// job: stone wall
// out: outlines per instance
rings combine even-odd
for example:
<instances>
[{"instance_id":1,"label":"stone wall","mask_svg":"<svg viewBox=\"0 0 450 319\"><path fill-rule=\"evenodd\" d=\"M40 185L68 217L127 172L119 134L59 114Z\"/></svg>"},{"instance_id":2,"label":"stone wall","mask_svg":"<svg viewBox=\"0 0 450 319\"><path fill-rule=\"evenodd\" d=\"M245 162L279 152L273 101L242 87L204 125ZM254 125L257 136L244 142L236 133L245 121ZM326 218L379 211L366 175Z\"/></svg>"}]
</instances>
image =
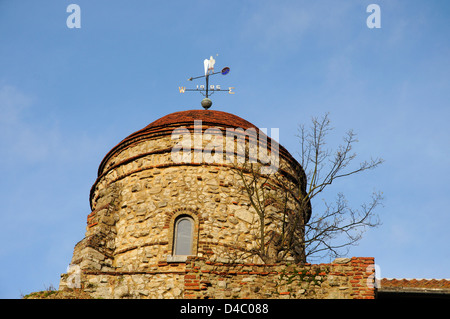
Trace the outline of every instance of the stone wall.
<instances>
[{"instance_id":1,"label":"stone wall","mask_svg":"<svg viewBox=\"0 0 450 319\"><path fill-rule=\"evenodd\" d=\"M190 258L184 263L172 263L162 262L145 271L131 272L84 271L81 275L81 288L95 298L164 298L227 299L242 298L265 299L374 299L375 295L374 284L374 258L364 257L340 258L329 264L316 264L296 265L283 263L277 264L255 264L251 263L237 264L230 264L214 262L198 258ZM62 289L66 286L61 285Z\"/></svg>"},{"instance_id":2,"label":"stone wall","mask_svg":"<svg viewBox=\"0 0 450 319\"><path fill-rule=\"evenodd\" d=\"M231 264L217 263L195 259L186 268L184 298L244 298L265 299L269 298L282 299L374 299L374 293L373 282L374 278L373 271L374 258L341 258L330 264L307 265L277 264Z\"/></svg>"},{"instance_id":3,"label":"stone wall","mask_svg":"<svg viewBox=\"0 0 450 319\"><path fill-rule=\"evenodd\" d=\"M127 148L116 154L109 159L94 186L91 195L93 211L88 215L86 237L102 237L108 248L97 249L116 271L143 271L153 264L166 260L172 255L174 222L177 216L184 214L195 219L195 237L193 250L198 257L207 257L212 260L261 263L259 257L252 253L257 246L258 217L250 204L248 194L243 191L242 181L231 165L212 163L173 163L170 150L176 143L168 136L143 141ZM281 229L280 223L282 212L277 207L268 205L267 209L268 213L265 220L266 234ZM265 185L273 184L271 192L275 198L279 190L270 178ZM286 260L294 261L294 257L287 253ZM282 160L285 166L287 166L286 160Z\"/></svg>"},{"instance_id":4,"label":"stone wall","mask_svg":"<svg viewBox=\"0 0 450 319\"><path fill-rule=\"evenodd\" d=\"M180 141L170 136L176 126L159 128L153 133L137 131L133 138L124 140L107 155L100 165L98 176L91 190L90 197L92 211L88 214L85 238L76 245L68 273L61 276L60 289L80 287L95 298L327 298L349 298L371 296L372 290L364 290L367 275L365 265L373 263L373 259L347 259L327 265L288 266L302 260L303 225L310 211L298 209L299 194L306 186L298 164L282 147L279 160L280 168L275 174L258 178L257 183L267 196L263 203L266 214L262 220L251 204L249 195L243 188L243 182L234 163L216 161L208 162L197 154L212 154L212 149L227 149L231 142L238 151L238 138L214 134L202 140L207 129L193 135L194 145L191 138L182 141L190 145L182 150L189 155L189 160L180 163L174 160L174 148ZM174 255L174 235L176 219L188 215L193 221L192 256ZM295 245L286 248L282 244L276 247L281 229L293 226L296 230ZM268 257L258 253L260 247L266 249L278 263L268 265ZM300 224L289 223L296 213L304 218ZM268 239L261 246L259 238L261 228ZM289 198L283 205L279 205L273 198ZM288 194L280 186L293 186ZM256 138L248 135L247 144Z\"/></svg>"}]
</instances>

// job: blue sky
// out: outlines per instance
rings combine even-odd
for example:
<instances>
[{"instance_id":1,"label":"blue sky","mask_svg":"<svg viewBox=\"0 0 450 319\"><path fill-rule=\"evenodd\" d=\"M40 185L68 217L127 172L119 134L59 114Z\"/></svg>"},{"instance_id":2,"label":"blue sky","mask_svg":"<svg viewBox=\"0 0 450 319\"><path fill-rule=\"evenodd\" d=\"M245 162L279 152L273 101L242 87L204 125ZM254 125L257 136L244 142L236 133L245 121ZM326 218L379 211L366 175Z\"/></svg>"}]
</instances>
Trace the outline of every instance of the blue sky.
<instances>
[{"instance_id":1,"label":"blue sky","mask_svg":"<svg viewBox=\"0 0 450 319\"><path fill-rule=\"evenodd\" d=\"M213 109L234 113L262 128L279 128L280 142L295 156L300 148L296 136L298 124L309 124L311 117L329 113L334 128L329 146L337 144L349 128L358 134L359 143L354 147L360 161L381 156L386 162L374 171L333 184L332 192L344 190L355 207L368 199L373 190L384 191L384 206L377 210L383 225L367 232L359 245L351 249L349 256L374 256L382 278L450 278L450 206L448 178L450 174L450 36L450 2L436 0L272 1L137 1L64 0L28 1L0 0L0 222L3 227L0 233L0 298L13 298L59 284L59 275L66 272L75 244L84 237L87 216L90 212L88 197L100 162L106 153L123 138L162 116L177 111L200 108L201 95L194 92L180 94L177 86L189 86L188 77L203 74L203 59L216 56L216 67L230 66L230 75L214 78L218 85L235 87L236 94L215 93ZM381 29L368 29L366 7L373 2L381 7ZM81 28L68 29L66 8L73 2L81 7Z\"/></svg>"}]
</instances>

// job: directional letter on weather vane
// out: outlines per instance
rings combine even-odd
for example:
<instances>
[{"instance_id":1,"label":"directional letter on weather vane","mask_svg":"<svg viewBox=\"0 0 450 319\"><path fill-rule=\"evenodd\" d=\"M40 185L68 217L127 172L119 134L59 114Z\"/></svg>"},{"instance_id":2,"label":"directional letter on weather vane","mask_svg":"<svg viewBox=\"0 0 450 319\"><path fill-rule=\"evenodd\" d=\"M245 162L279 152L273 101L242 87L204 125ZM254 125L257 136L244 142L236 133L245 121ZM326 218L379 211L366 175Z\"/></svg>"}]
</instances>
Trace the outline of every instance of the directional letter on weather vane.
<instances>
[{"instance_id":1,"label":"directional letter on weather vane","mask_svg":"<svg viewBox=\"0 0 450 319\"><path fill-rule=\"evenodd\" d=\"M234 94L235 92L231 90L235 87L230 87L227 89L221 89L219 85L209 85L209 76L214 75L220 73L223 75L229 74L230 68L228 67L223 68L220 72L214 72L214 67L215 61L212 55L209 60L207 59L204 60L204 71L205 75L203 76L192 77L187 80L192 82L192 80L205 77L206 85L197 85L196 89L188 89L185 87L179 87L180 93L185 93L185 91L197 91L206 97L201 101L201 104L204 109L208 109L212 106L212 102L209 98L210 95L217 91L226 91L230 94Z\"/></svg>"}]
</instances>

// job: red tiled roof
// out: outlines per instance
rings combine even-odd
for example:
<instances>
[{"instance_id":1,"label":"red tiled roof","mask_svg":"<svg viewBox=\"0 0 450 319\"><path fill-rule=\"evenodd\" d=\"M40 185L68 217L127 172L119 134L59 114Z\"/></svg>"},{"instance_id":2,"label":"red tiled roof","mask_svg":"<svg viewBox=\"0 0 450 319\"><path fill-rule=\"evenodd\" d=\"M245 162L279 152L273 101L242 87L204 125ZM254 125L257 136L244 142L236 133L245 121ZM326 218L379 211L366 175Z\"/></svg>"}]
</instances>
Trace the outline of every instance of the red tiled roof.
<instances>
[{"instance_id":1,"label":"red tiled roof","mask_svg":"<svg viewBox=\"0 0 450 319\"><path fill-rule=\"evenodd\" d=\"M393 279L381 278L381 288L414 288L435 289L450 289L450 280L446 279Z\"/></svg>"},{"instance_id":2,"label":"red tiled roof","mask_svg":"<svg viewBox=\"0 0 450 319\"><path fill-rule=\"evenodd\" d=\"M259 129L255 125L235 115L221 111L209 110L189 110L185 111L182 111L169 114L158 119L148 125L142 129L130 135L122 141L114 148L111 150L113 151L131 140L134 140L143 136L154 136L167 134L171 134L174 128L174 127L189 126L193 126L195 120L201 120L203 129L204 128L221 126L227 128L241 128L245 130L249 128Z\"/></svg>"},{"instance_id":3,"label":"red tiled roof","mask_svg":"<svg viewBox=\"0 0 450 319\"><path fill-rule=\"evenodd\" d=\"M233 114L221 111L211 110L189 110L185 111L182 111L169 114L151 123L146 127L142 130L147 130L155 127L175 124L186 123L192 123L196 120L201 120L205 124L222 125L228 127L240 128L247 129L251 127L253 128L257 128L256 126L249 122Z\"/></svg>"},{"instance_id":4,"label":"red tiled roof","mask_svg":"<svg viewBox=\"0 0 450 319\"><path fill-rule=\"evenodd\" d=\"M110 150L103 159L99 167L98 176L102 174L105 164L116 152L124 149L136 141L150 137L153 137L171 134L174 128L184 126L192 128L195 120L201 120L203 128L213 127L236 128L241 128L245 130L252 128L259 130L255 125L233 114L221 111L211 110L188 110L169 114L154 121L142 129L131 134ZM293 162L296 163L292 156L280 144L279 148L280 154L288 158ZM269 136L267 139L268 144L272 143ZM264 134L260 132L259 134Z\"/></svg>"}]
</instances>

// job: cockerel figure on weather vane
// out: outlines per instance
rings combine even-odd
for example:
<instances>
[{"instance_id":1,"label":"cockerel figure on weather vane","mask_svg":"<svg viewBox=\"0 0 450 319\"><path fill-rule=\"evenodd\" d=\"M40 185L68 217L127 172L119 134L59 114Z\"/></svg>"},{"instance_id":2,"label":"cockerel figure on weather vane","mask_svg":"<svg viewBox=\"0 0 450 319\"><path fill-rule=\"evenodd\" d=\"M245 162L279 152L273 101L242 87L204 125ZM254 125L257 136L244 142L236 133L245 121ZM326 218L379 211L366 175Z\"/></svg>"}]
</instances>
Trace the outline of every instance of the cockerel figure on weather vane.
<instances>
[{"instance_id":1,"label":"cockerel figure on weather vane","mask_svg":"<svg viewBox=\"0 0 450 319\"><path fill-rule=\"evenodd\" d=\"M191 80L202 78L204 77L206 81L206 85L199 85L194 89L188 89L185 87L179 87L180 93L185 93L185 91L197 91L206 97L201 101L202 107L206 110L212 106L212 102L209 96L218 91L226 91L230 94L235 94L232 90L235 87L228 87L228 89L221 89L220 85L209 85L209 77L216 74L220 73L223 75L229 74L230 68L225 66L221 71L214 72L215 59L211 56L209 60L207 59L204 60L204 75L200 76L194 77L189 78L188 81L193 81Z\"/></svg>"}]
</instances>

